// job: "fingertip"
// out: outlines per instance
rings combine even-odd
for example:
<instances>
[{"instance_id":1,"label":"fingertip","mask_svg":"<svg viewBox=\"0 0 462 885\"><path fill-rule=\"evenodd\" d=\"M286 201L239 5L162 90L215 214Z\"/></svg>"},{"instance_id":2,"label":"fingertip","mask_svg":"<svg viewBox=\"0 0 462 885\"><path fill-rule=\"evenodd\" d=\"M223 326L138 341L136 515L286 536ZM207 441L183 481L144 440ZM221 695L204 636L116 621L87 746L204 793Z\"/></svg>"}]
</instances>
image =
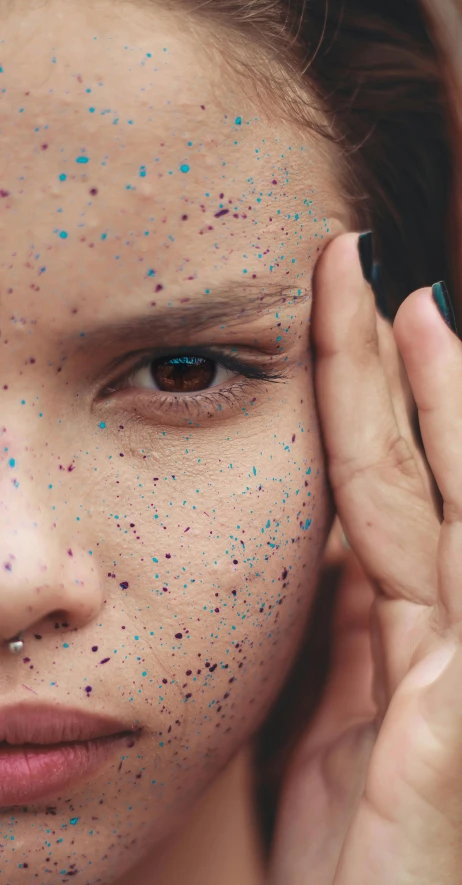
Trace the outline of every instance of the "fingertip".
<instances>
[{"instance_id":1,"label":"fingertip","mask_svg":"<svg viewBox=\"0 0 462 885\"><path fill-rule=\"evenodd\" d=\"M360 233L356 232L349 232L340 235L331 241L322 254L315 268L315 274L316 280L319 285L328 285L333 281L345 278L345 273L351 274L352 268L362 279L359 250L358 246L359 242Z\"/></svg>"},{"instance_id":2,"label":"fingertip","mask_svg":"<svg viewBox=\"0 0 462 885\"><path fill-rule=\"evenodd\" d=\"M426 287L412 292L398 309L393 328L393 333L398 347L403 358L408 372L422 371L424 365L429 366L435 360L446 362L454 357L459 351L459 340L442 314L434 296L432 287Z\"/></svg>"},{"instance_id":3,"label":"fingertip","mask_svg":"<svg viewBox=\"0 0 462 885\"><path fill-rule=\"evenodd\" d=\"M419 329L428 329L428 324L433 325L436 315L435 307L432 296L432 287L422 287L409 295L401 304L396 314L393 325L393 331L398 345L405 344L411 339L414 340Z\"/></svg>"},{"instance_id":4,"label":"fingertip","mask_svg":"<svg viewBox=\"0 0 462 885\"><path fill-rule=\"evenodd\" d=\"M327 246L316 267L313 282L314 297L312 319L313 332L319 348L329 350L335 350L348 332L351 323L355 324L355 317L360 313L361 325L369 322L369 312L360 305L366 293L370 293L370 288L364 278L361 266L359 247L359 233L349 232L338 236Z\"/></svg>"}]
</instances>

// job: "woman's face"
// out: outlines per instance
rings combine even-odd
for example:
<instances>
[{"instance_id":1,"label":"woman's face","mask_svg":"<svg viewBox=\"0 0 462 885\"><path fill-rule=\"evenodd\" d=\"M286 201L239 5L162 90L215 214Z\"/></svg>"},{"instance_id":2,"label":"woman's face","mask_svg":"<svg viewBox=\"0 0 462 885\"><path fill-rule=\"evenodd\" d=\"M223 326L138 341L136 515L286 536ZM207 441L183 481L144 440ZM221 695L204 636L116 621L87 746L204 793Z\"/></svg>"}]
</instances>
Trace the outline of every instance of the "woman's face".
<instances>
[{"instance_id":1,"label":"woman's face","mask_svg":"<svg viewBox=\"0 0 462 885\"><path fill-rule=\"evenodd\" d=\"M341 202L332 180L327 148L295 133L286 122L265 119L247 91L171 16L134 6L61 3L12 8L2 23L0 87L2 91L0 198L1 264L1 545L0 640L24 631L24 652L16 657L0 650L0 739L5 736L2 711L20 703L23 722L45 707L106 716L134 735L115 741L99 764L65 784L65 772L38 796L2 801L2 870L11 885L24 881L24 867L41 881L80 871L84 882L113 882L178 823L202 789L257 728L287 674L313 598L319 562L331 517L314 396L309 337L312 270L321 250L340 228Z\"/></svg>"}]
</instances>

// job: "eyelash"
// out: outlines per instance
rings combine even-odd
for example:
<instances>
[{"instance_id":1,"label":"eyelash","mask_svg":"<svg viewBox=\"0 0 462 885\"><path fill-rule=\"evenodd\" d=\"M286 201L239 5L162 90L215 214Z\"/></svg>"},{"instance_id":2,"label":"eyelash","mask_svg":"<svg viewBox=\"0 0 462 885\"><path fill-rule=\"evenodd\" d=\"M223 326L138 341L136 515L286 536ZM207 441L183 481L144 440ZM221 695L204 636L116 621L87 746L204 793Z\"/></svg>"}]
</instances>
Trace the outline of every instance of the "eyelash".
<instances>
[{"instance_id":1,"label":"eyelash","mask_svg":"<svg viewBox=\"0 0 462 885\"><path fill-rule=\"evenodd\" d=\"M202 416L211 417L216 413L222 413L228 408L242 407L246 401L249 405L253 394L257 394L267 383L275 383L287 380L287 369L280 370L267 366L272 357L267 357L266 366L255 364L208 347L191 349L181 348L146 353L122 375L105 386L98 399L106 399L115 394L131 391L136 403L142 402L142 412L152 412L173 413L177 417L189 419ZM195 393L169 393L131 386L127 383L135 374L159 360L172 358L180 356L194 356L215 362L217 366L242 375L243 379L227 387L218 385Z\"/></svg>"}]
</instances>

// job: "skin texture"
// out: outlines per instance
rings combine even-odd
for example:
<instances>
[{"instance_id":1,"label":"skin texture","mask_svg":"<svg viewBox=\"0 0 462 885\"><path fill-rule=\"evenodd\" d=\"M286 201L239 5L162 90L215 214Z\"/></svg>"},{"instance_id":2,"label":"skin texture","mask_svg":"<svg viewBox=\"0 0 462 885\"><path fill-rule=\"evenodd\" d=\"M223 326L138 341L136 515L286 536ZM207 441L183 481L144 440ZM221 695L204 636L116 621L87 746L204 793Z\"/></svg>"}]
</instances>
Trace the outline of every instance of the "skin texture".
<instances>
[{"instance_id":1,"label":"skin texture","mask_svg":"<svg viewBox=\"0 0 462 885\"><path fill-rule=\"evenodd\" d=\"M322 249L346 224L330 154L309 135L301 139L286 122L265 118L242 84L175 19L152 8L62 3L37 8L19 5L4 12L1 48L0 287L1 371L1 546L0 639L25 631L25 655L15 658L0 652L0 704L39 700L112 715L141 733L92 778L36 806L2 811L1 870L9 885L27 881L62 882L78 872L78 882L129 882L131 869L149 847L154 871L157 847L185 821L198 797L257 729L283 681L303 632L332 515L315 404L309 337L312 271ZM132 372L139 357L168 345L178 349L209 347L281 375L279 383L248 379L228 369L211 396L183 399L154 390L148 369ZM111 324L139 320L118 337ZM127 389L113 389L123 375Z\"/></svg>"}]
</instances>

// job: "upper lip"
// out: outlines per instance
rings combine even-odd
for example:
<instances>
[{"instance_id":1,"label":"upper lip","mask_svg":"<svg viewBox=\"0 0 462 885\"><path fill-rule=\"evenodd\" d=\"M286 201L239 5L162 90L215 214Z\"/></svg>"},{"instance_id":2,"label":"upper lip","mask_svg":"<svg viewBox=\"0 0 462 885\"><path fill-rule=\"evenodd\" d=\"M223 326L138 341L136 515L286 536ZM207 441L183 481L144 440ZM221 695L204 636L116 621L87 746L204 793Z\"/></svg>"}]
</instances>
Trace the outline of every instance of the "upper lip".
<instances>
[{"instance_id":1,"label":"upper lip","mask_svg":"<svg viewBox=\"0 0 462 885\"><path fill-rule=\"evenodd\" d=\"M92 714L76 709L59 706L26 703L0 708L0 743L5 742L12 745L37 744L41 745L90 740L111 735L135 732L138 728L100 714Z\"/></svg>"}]
</instances>

